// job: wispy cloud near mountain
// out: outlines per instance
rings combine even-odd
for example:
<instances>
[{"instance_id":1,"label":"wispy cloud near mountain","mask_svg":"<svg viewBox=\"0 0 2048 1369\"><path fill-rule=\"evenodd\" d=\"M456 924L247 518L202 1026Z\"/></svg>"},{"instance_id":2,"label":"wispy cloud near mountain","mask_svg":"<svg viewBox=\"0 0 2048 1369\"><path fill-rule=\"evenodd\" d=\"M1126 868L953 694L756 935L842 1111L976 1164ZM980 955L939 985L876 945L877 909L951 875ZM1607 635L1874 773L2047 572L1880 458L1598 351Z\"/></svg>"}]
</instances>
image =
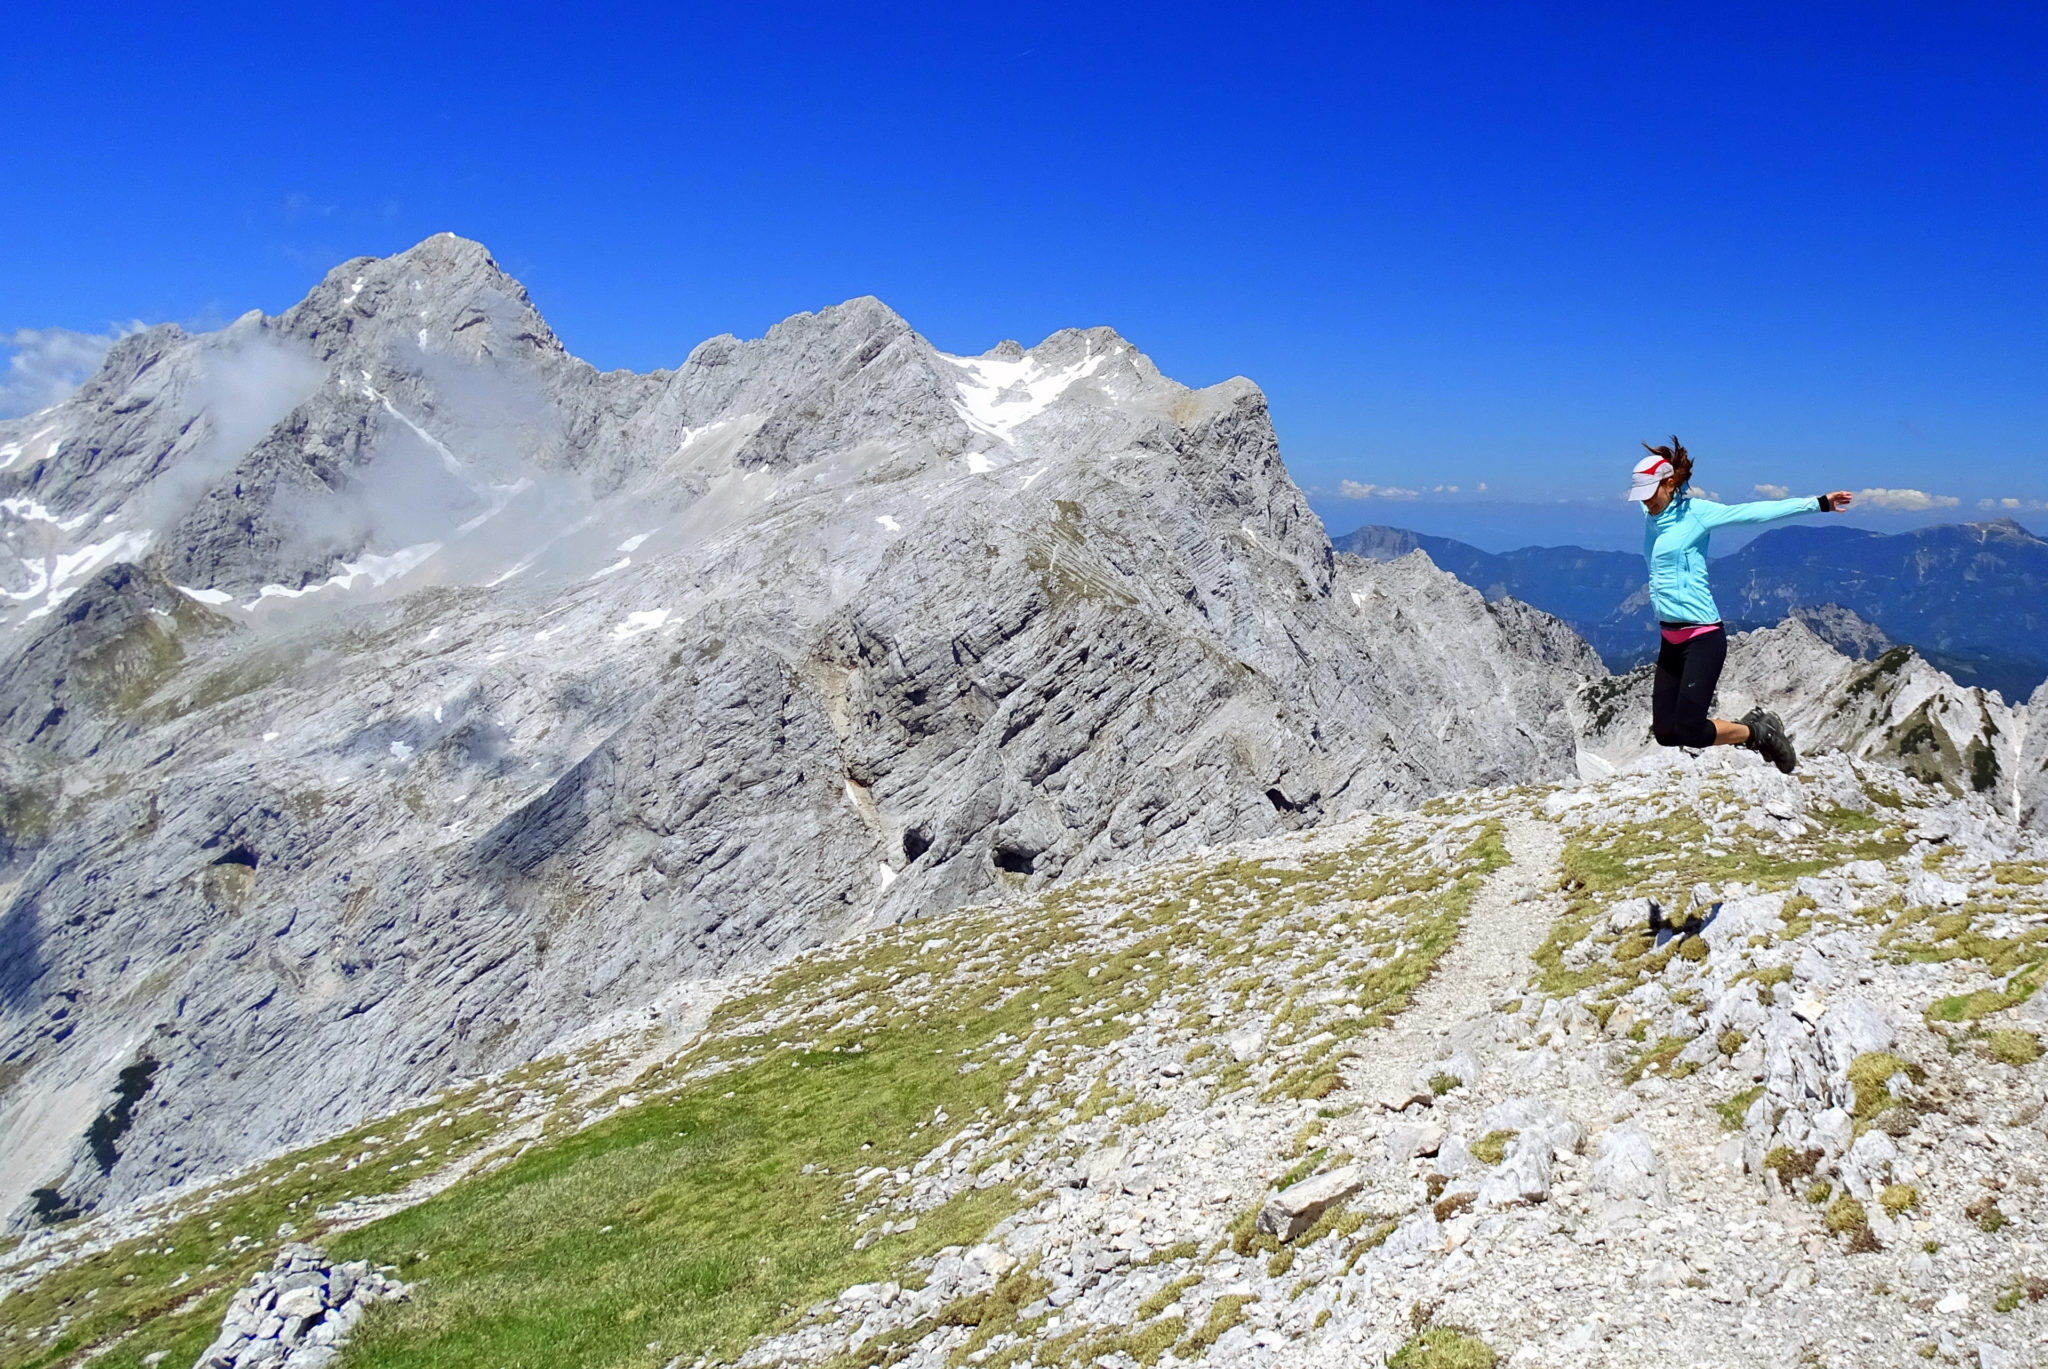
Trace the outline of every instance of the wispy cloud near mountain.
<instances>
[{"instance_id":1,"label":"wispy cloud near mountain","mask_svg":"<svg viewBox=\"0 0 2048 1369\"><path fill-rule=\"evenodd\" d=\"M4 375L0 375L0 419L32 413L61 401L90 375L114 341L145 326L139 320L123 325L112 325L107 333L88 333L64 328L20 329L0 337L0 347L12 352Z\"/></svg>"},{"instance_id":2,"label":"wispy cloud near mountain","mask_svg":"<svg viewBox=\"0 0 2048 1369\"><path fill-rule=\"evenodd\" d=\"M1405 500L1417 498L1420 491L1402 487L1360 482L1346 478L1340 482L1338 494L1345 499L1392 499Z\"/></svg>"},{"instance_id":3,"label":"wispy cloud near mountain","mask_svg":"<svg viewBox=\"0 0 2048 1369\"><path fill-rule=\"evenodd\" d=\"M1907 488L1867 488L1858 493L1857 498L1869 505L1883 509L1906 512L1919 512L1937 509L1957 507L1961 501L1957 496L1928 493L1920 490Z\"/></svg>"}]
</instances>

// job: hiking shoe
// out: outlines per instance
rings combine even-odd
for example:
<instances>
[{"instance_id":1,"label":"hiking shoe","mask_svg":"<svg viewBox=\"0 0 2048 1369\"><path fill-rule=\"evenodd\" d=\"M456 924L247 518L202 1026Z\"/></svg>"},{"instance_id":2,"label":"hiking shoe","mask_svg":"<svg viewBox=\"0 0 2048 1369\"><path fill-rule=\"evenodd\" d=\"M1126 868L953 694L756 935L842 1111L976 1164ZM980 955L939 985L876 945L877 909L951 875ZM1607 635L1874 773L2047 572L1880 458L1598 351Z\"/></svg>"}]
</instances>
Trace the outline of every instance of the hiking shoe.
<instances>
[{"instance_id":1,"label":"hiking shoe","mask_svg":"<svg viewBox=\"0 0 2048 1369\"><path fill-rule=\"evenodd\" d=\"M1780 718L1774 713L1758 708L1752 710L1739 721L1750 731L1749 740L1744 745L1762 755L1784 773L1791 774L1797 766L1796 752Z\"/></svg>"}]
</instances>

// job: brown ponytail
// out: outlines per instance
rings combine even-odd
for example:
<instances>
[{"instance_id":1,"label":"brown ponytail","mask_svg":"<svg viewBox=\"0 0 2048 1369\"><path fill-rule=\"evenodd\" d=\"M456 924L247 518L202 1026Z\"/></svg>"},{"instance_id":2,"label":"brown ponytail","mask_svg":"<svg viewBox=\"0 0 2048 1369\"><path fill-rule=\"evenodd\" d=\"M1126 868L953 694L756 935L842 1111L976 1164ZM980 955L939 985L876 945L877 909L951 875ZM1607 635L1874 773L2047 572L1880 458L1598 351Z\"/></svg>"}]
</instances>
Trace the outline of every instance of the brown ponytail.
<instances>
[{"instance_id":1,"label":"brown ponytail","mask_svg":"<svg viewBox=\"0 0 2048 1369\"><path fill-rule=\"evenodd\" d=\"M1674 434L1667 445L1653 446L1647 443L1642 444L1646 451L1671 462L1674 472L1678 476L1681 486L1689 480L1692 474L1692 464L1688 451Z\"/></svg>"}]
</instances>

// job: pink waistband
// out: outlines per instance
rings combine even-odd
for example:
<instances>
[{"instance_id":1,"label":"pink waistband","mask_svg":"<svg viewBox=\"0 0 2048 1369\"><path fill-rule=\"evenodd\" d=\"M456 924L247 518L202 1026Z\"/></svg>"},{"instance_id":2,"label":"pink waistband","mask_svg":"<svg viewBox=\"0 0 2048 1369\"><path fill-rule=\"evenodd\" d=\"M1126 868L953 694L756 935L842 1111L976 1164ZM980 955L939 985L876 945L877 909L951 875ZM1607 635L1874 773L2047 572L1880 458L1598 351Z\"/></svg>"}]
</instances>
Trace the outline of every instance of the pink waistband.
<instances>
[{"instance_id":1,"label":"pink waistband","mask_svg":"<svg viewBox=\"0 0 2048 1369\"><path fill-rule=\"evenodd\" d=\"M1695 625L1678 628L1660 628L1663 641L1672 644L1680 644L1693 638L1709 633L1722 630L1722 624Z\"/></svg>"}]
</instances>

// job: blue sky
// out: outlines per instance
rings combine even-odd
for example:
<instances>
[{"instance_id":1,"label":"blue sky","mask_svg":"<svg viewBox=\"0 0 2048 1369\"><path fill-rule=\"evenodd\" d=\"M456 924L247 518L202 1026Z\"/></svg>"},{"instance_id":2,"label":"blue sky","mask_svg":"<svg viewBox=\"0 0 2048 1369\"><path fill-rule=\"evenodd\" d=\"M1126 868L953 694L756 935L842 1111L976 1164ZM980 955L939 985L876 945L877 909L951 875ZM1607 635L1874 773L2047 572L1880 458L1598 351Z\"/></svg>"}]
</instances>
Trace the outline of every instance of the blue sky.
<instances>
[{"instance_id":1,"label":"blue sky","mask_svg":"<svg viewBox=\"0 0 2048 1369\"><path fill-rule=\"evenodd\" d=\"M1903 491L1864 521L1884 528L2003 512L2048 527L2048 81L2048 9L2032 5L804 6L42 6L7 25L10 116L0 231L0 332L15 344L0 400L20 410L90 359L91 339L138 319L214 326L249 308L280 311L343 258L396 251L442 228L482 240L522 280L569 347L602 367L673 365L705 335L756 334L789 313L872 292L947 350L972 352L1072 325L1111 324L1189 384L1246 374L1266 388L1289 465L1333 531L1385 521L1502 545L1633 540L1618 482L1640 439L1678 431L1700 458L1700 484L1733 499L1763 485Z\"/></svg>"}]
</instances>

